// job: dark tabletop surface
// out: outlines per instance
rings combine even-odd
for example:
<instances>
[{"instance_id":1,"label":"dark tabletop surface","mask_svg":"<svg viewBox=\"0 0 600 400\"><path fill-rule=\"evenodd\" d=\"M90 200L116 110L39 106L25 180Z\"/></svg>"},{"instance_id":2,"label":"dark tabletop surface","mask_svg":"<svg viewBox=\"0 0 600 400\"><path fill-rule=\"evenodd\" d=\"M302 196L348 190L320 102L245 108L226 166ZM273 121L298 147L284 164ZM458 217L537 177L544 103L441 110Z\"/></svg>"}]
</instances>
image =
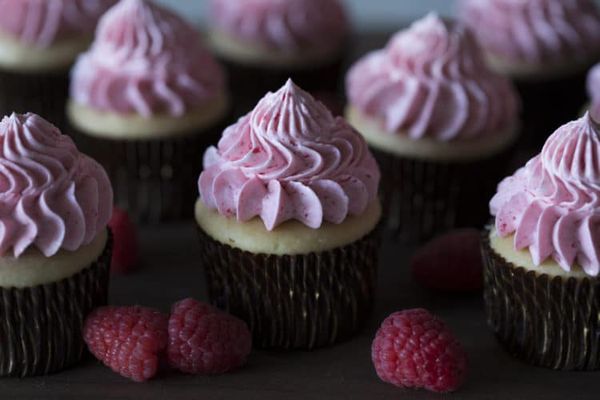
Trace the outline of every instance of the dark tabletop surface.
<instances>
[{"instance_id":1,"label":"dark tabletop surface","mask_svg":"<svg viewBox=\"0 0 600 400\"><path fill-rule=\"evenodd\" d=\"M115 374L94 360L89 360L74 368L51 376L25 379L0 379L0 399L168 399L172 400L183 399L371 399L503 399L600 399L600 373L558 372L528 366L512 358L503 351L485 325L481 295L443 295L421 289L412 280L408 271L409 249L386 242L383 247L376 309L367 327L354 339L336 346L311 352L300 351L292 352L254 351L245 367L231 374L212 377L200 377L166 373L145 384L134 383ZM467 384L456 393L444 396L421 391L399 389L380 381L373 370L370 359L370 343L379 323L392 311L414 307L425 307L444 318L465 346L470 358L470 372ZM112 278L111 303L116 304L143 304L167 311L172 302L188 296L206 300L202 271L198 264L198 251L194 226L190 223L147 228L142 231L143 267L131 275Z\"/></svg>"},{"instance_id":2,"label":"dark tabletop surface","mask_svg":"<svg viewBox=\"0 0 600 400\"><path fill-rule=\"evenodd\" d=\"M72 369L51 376L25 379L0 379L0 399L123 399L132 400L169 399L239 399L373 399L505 399L549 400L560 399L600 399L600 373L558 372L528 366L510 357L497 343L485 324L481 294L463 295L446 295L427 291L418 287L410 277L408 266L411 250L387 241L383 243L376 308L368 325L355 339L336 346L311 352L290 352L254 351L245 367L231 374L212 377L187 376L174 373L166 373L145 384L137 384L123 378L91 359ZM457 392L449 395L438 395L424 391L405 390L380 382L370 362L370 344L379 323L391 312L412 307L424 307L439 315L447 322L464 345L470 357L470 372L466 385ZM139 304L157 307L167 312L172 302L191 296L205 300L206 296L194 226L192 222L142 229L140 238L144 266L131 275L112 278L110 303L124 305ZM360 39L357 53L381 46L387 35L373 35Z\"/></svg>"}]
</instances>

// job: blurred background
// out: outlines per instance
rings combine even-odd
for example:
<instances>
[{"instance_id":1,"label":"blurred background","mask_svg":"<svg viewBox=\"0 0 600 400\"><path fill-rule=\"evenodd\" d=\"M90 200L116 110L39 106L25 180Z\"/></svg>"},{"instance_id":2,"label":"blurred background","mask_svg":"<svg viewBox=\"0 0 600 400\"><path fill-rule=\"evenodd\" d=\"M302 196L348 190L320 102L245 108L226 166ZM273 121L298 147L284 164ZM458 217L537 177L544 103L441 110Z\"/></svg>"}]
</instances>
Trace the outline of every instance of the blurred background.
<instances>
[{"instance_id":1,"label":"blurred background","mask_svg":"<svg viewBox=\"0 0 600 400\"><path fill-rule=\"evenodd\" d=\"M412 20L431 10L436 10L441 14L446 15L450 15L456 2L453 0L344 0L352 14L357 30L388 30L393 29L404 22ZM195 22L204 21L204 11L206 0L158 0L178 10L189 18Z\"/></svg>"}]
</instances>

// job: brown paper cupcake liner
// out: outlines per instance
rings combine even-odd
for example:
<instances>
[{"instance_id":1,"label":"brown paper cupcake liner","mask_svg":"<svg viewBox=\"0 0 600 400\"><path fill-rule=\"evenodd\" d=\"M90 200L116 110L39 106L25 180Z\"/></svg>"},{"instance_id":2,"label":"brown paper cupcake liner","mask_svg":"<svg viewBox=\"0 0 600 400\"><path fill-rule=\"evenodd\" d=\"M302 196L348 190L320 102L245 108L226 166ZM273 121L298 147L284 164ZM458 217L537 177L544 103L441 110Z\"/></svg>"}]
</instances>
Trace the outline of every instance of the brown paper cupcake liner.
<instances>
[{"instance_id":1,"label":"brown paper cupcake liner","mask_svg":"<svg viewBox=\"0 0 600 400\"><path fill-rule=\"evenodd\" d=\"M23 289L13 288L0 288L0 376L13 376L22 377L48 374L62 370L80 361L84 355L85 345L82 335L82 329L85 317L94 309L107 303L110 261L112 252L112 235L109 234L108 242L102 254L92 265L72 277L56 282Z\"/></svg>"},{"instance_id":2,"label":"brown paper cupcake liner","mask_svg":"<svg viewBox=\"0 0 600 400\"><path fill-rule=\"evenodd\" d=\"M510 151L506 150L490 158L466 163L438 162L402 157L372 149L379 163L382 173L381 192L384 208L384 220L387 219L389 232L397 240L407 243L419 243L447 230L460 227L472 227L481 228L490 216L487 205L494 193L497 184L504 175L510 156Z\"/></svg>"},{"instance_id":3,"label":"brown paper cupcake liner","mask_svg":"<svg viewBox=\"0 0 600 400\"><path fill-rule=\"evenodd\" d=\"M217 144L223 129L223 123L202 133L194 132L176 138L160 140L115 140L92 137L73 128L79 148L100 162L105 168L111 180L114 192L115 204L128 211L131 217L138 222L152 224L183 219L192 217L195 203L198 195L197 183L202 167L203 154L207 147Z\"/></svg>"},{"instance_id":4,"label":"brown paper cupcake liner","mask_svg":"<svg viewBox=\"0 0 600 400\"><path fill-rule=\"evenodd\" d=\"M304 69L285 69L263 68L239 64L223 59L219 60L227 69L230 80L230 86L235 99L235 116L244 115L252 110L258 101L263 98L266 93L276 91L285 84L288 79L292 78L296 84L313 94L321 92L337 93L343 76L343 66L345 53L337 59L325 65Z\"/></svg>"},{"instance_id":5,"label":"brown paper cupcake liner","mask_svg":"<svg viewBox=\"0 0 600 400\"><path fill-rule=\"evenodd\" d=\"M377 229L356 242L331 250L312 254L282 256L250 253L215 241L199 228L202 264L206 274L209 296L213 304L245 320L253 334L255 345L262 348L295 349L310 349L331 345L351 337L363 326L371 311L375 290L378 257L377 246L378 238Z\"/></svg>"},{"instance_id":6,"label":"brown paper cupcake liner","mask_svg":"<svg viewBox=\"0 0 600 400\"><path fill-rule=\"evenodd\" d=\"M21 113L33 112L45 118L61 129L65 128L65 107L69 83L68 71L49 73L42 73L28 74L4 71L0 70L0 118L13 112Z\"/></svg>"},{"instance_id":7,"label":"brown paper cupcake liner","mask_svg":"<svg viewBox=\"0 0 600 400\"><path fill-rule=\"evenodd\" d=\"M579 278L551 277L547 275L538 275L534 272L514 265L495 252L490 246L488 229L483 234L482 249L484 261L484 297L488 324L504 347L513 355L531 364L558 370L600 370L600 278Z\"/></svg>"}]
</instances>

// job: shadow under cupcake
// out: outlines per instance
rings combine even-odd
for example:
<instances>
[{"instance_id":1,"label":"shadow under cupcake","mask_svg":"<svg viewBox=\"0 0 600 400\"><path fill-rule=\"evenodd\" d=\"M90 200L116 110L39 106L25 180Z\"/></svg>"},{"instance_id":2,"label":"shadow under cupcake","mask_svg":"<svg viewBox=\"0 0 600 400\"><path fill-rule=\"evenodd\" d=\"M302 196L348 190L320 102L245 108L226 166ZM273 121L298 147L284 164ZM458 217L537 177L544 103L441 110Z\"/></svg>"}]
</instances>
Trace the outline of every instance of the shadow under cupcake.
<instances>
[{"instance_id":1,"label":"shadow under cupcake","mask_svg":"<svg viewBox=\"0 0 600 400\"><path fill-rule=\"evenodd\" d=\"M320 103L289 80L278 92L266 94L253 111L225 130L218 146L208 149L204 159L204 169L199 179L200 197L196 204L196 219L199 229L202 253L200 261L206 273L211 301L247 322L259 347L290 349L311 349L334 344L355 334L365 323L372 307L375 290L378 255L377 227L381 213L377 192L379 180L379 170L363 139L342 118L336 118Z\"/></svg>"}]
</instances>

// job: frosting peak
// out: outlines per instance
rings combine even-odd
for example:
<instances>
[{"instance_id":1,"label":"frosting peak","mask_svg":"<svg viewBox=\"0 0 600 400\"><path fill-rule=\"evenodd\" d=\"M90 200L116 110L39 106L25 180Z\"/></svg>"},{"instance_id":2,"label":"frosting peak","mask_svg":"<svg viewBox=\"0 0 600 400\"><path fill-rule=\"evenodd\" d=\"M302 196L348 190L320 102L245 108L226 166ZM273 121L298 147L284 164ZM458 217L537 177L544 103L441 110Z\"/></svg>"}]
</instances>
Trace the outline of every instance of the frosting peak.
<instances>
[{"instance_id":1,"label":"frosting peak","mask_svg":"<svg viewBox=\"0 0 600 400\"><path fill-rule=\"evenodd\" d=\"M416 22L411 26L411 34L409 35L404 31L395 34L387 45L387 49L391 58L398 63L410 63L433 62L438 58L444 56L448 49L449 42L448 38L452 33L452 23L442 19L435 13L431 13Z\"/></svg>"},{"instance_id":2,"label":"frosting peak","mask_svg":"<svg viewBox=\"0 0 600 400\"><path fill-rule=\"evenodd\" d=\"M578 263L588 275L597 276L600 270L600 133L598 125L588 114L578 120L566 124L549 137L541 153L510 177L501 182L497 192L490 204L492 215L496 215L496 229L501 236L515 235L515 248L519 250L528 248L536 266L551 256L565 271L570 271L574 264Z\"/></svg>"},{"instance_id":3,"label":"frosting peak","mask_svg":"<svg viewBox=\"0 0 600 400\"><path fill-rule=\"evenodd\" d=\"M111 9L101 21L96 35L95 46L97 51L105 50L113 55L104 62L127 68L146 70L152 68L152 64L161 60L166 52L175 58L180 57L190 48L178 42L185 37L192 39L197 33L192 27L185 23L175 15L145 0L122 0L119 4Z\"/></svg>"},{"instance_id":4,"label":"frosting peak","mask_svg":"<svg viewBox=\"0 0 600 400\"><path fill-rule=\"evenodd\" d=\"M348 20L343 5L337 0L210 0L210 8L211 20L215 28L242 41L285 52L290 52L309 48L313 50L334 51L341 45L348 32Z\"/></svg>"},{"instance_id":5,"label":"frosting peak","mask_svg":"<svg viewBox=\"0 0 600 400\"><path fill-rule=\"evenodd\" d=\"M92 159L78 152L71 139L61 134L57 128L35 114L13 115L0 121L0 256L12 252L16 258L30 247L36 247L48 258L62 249L74 251L89 243L105 228L112 213L112 188L104 169Z\"/></svg>"},{"instance_id":6,"label":"frosting peak","mask_svg":"<svg viewBox=\"0 0 600 400\"><path fill-rule=\"evenodd\" d=\"M462 20L474 31L486 50L497 57L511 61L530 63L539 63L552 62L557 63L590 61L600 53L600 13L593 0L462 0L461 5Z\"/></svg>"},{"instance_id":7,"label":"frosting peak","mask_svg":"<svg viewBox=\"0 0 600 400\"><path fill-rule=\"evenodd\" d=\"M366 115L382 121L386 132L404 134L414 139L430 137L443 141L477 138L483 135L503 132L517 125L518 98L509 81L492 72L486 67L480 50L473 36L461 26L451 21L443 20L433 13L392 37L385 49L370 53L352 67L347 78L347 90L351 104Z\"/></svg>"},{"instance_id":8,"label":"frosting peak","mask_svg":"<svg viewBox=\"0 0 600 400\"><path fill-rule=\"evenodd\" d=\"M317 103L308 93L301 90L289 79L286 84L276 93L268 95L260 101L251 116L251 123L257 134L263 137L288 143L305 140L313 140L322 135L327 135L332 133L320 129L324 126L331 126L335 123L333 115L321 103Z\"/></svg>"},{"instance_id":9,"label":"frosting peak","mask_svg":"<svg viewBox=\"0 0 600 400\"><path fill-rule=\"evenodd\" d=\"M549 173L573 184L579 184L592 187L600 187L600 139L597 122L592 119L592 114L587 113L580 123L571 123L556 131L546 142L541 153L542 162Z\"/></svg>"},{"instance_id":10,"label":"frosting peak","mask_svg":"<svg viewBox=\"0 0 600 400\"><path fill-rule=\"evenodd\" d=\"M92 34L98 20L107 9L118 0L0 0L0 30L15 37L24 42L43 47L48 47L60 40L65 39L77 38L83 34Z\"/></svg>"},{"instance_id":11,"label":"frosting peak","mask_svg":"<svg viewBox=\"0 0 600 400\"><path fill-rule=\"evenodd\" d=\"M180 17L148 0L122 0L102 17L91 49L80 57L72 73L71 95L77 102L100 110L122 113L136 113L146 117L156 114L163 113L173 116L179 116L212 100L223 93L225 84L224 75L220 67L200 42L200 34Z\"/></svg>"},{"instance_id":12,"label":"frosting peak","mask_svg":"<svg viewBox=\"0 0 600 400\"><path fill-rule=\"evenodd\" d=\"M234 216L242 222L259 215L269 231L287 220L295 219L312 228L319 228L324 221L340 223L349 215L360 215L376 197L380 176L379 170L362 137L341 118L336 118L320 103L289 80L278 92L266 94L253 111L225 130L217 148L211 147L205 154L204 169L199 179L200 198L207 206L226 216Z\"/></svg>"}]
</instances>

